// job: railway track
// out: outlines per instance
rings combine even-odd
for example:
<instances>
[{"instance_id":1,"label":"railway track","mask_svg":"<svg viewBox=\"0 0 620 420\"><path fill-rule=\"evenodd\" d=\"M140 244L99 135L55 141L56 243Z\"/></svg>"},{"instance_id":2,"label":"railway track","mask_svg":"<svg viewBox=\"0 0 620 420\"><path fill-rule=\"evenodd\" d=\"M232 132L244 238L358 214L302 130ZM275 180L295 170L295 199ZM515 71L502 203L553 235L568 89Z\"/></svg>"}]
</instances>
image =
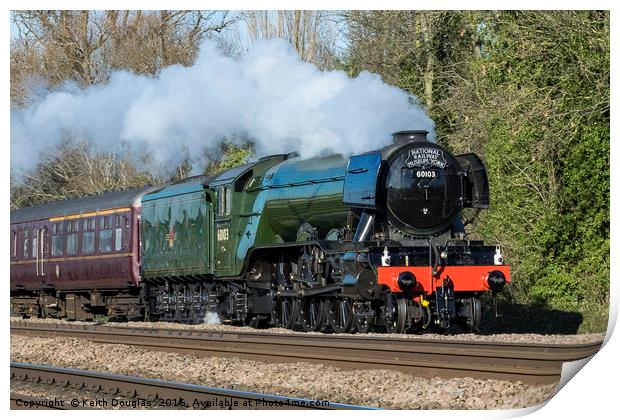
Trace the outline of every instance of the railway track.
<instances>
[{"instance_id":1,"label":"railway track","mask_svg":"<svg viewBox=\"0 0 620 420\"><path fill-rule=\"evenodd\" d=\"M11 362L10 367L11 380L54 386L85 392L93 392L104 395L108 398L87 399L75 398L64 400L35 398L17 394L11 394L11 407L19 409L71 409L126 408L202 409L369 409L367 407L244 391L198 385L85 370L63 368L41 365Z\"/></svg>"},{"instance_id":2,"label":"railway track","mask_svg":"<svg viewBox=\"0 0 620 420\"><path fill-rule=\"evenodd\" d=\"M115 327L100 325L66 325L18 321L11 323L11 334L48 337L59 336L90 340L99 343L132 345L155 351L189 353L225 357L235 357L270 362L309 362L351 369L393 369L423 377L467 377L516 381L532 384L550 384L559 381L563 363L586 358L597 352L602 343L574 344L543 344L417 339L381 337L304 334L277 334L265 332L209 331Z\"/></svg>"}]
</instances>

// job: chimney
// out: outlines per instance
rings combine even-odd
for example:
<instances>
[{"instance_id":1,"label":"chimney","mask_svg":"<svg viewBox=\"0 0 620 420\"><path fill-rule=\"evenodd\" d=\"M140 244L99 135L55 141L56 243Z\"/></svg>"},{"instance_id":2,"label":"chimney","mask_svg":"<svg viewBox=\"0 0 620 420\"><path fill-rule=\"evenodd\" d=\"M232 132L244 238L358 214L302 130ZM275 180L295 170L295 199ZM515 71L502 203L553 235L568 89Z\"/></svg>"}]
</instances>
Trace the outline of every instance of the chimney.
<instances>
[{"instance_id":1,"label":"chimney","mask_svg":"<svg viewBox=\"0 0 620 420\"><path fill-rule=\"evenodd\" d=\"M417 141L428 141L427 137L428 131L424 130L406 130L402 131L392 133L394 143L406 142Z\"/></svg>"}]
</instances>

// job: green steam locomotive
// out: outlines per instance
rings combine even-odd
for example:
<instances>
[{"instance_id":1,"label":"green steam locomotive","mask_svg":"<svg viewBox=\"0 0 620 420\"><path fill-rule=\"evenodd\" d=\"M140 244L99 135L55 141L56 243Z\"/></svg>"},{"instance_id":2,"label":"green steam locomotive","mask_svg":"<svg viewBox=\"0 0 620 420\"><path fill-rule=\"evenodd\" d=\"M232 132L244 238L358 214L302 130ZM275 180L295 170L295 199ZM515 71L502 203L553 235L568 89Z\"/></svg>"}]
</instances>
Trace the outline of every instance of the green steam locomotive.
<instances>
[{"instance_id":1,"label":"green steam locomotive","mask_svg":"<svg viewBox=\"0 0 620 420\"><path fill-rule=\"evenodd\" d=\"M455 320L474 331L480 324L480 294L487 291L498 293L509 280L509 267L504 265L500 250L467 239L459 217L464 207L485 208L489 205L487 175L483 164L475 154L452 156L447 150L426 140L426 131L395 132L392 146L348 159L338 156L300 160L295 154L270 156L210 178L196 177L146 194L142 200L142 280L148 287L147 319L199 322L209 313L216 313L222 320L247 324L257 327L276 326L307 331L362 332L373 330L398 332L437 325L446 328Z\"/></svg>"}]
</instances>

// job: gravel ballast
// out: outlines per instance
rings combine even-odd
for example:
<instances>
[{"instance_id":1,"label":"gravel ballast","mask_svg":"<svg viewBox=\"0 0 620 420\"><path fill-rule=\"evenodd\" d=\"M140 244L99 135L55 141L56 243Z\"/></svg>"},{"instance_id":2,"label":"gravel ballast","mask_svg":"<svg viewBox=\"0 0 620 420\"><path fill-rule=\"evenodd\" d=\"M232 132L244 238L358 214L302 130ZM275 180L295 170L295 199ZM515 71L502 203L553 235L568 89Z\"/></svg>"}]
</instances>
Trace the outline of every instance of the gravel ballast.
<instances>
[{"instance_id":1,"label":"gravel ballast","mask_svg":"<svg viewBox=\"0 0 620 420\"><path fill-rule=\"evenodd\" d=\"M391 370L359 370L351 371L321 365L304 363L274 364L243 360L237 358L203 357L193 355L146 351L134 346L102 344L70 338L48 338L11 335L11 357L13 361L101 371L212 386L376 407L406 409L505 409L526 407L542 403L553 394L557 385L535 386L505 381L464 378L442 379L438 378L426 379Z\"/></svg>"}]
</instances>

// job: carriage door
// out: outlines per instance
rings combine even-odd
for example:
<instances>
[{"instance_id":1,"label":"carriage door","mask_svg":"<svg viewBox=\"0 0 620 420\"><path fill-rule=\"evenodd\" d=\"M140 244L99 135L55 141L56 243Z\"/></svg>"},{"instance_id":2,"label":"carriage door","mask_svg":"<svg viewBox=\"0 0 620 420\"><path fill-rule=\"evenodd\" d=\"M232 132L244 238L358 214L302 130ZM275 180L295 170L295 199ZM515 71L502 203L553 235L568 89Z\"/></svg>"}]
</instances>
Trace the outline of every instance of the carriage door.
<instances>
[{"instance_id":1,"label":"carriage door","mask_svg":"<svg viewBox=\"0 0 620 420\"><path fill-rule=\"evenodd\" d=\"M38 280L48 285L50 280L49 271L49 244L48 229L44 222L34 223L32 237L32 254L35 260L35 272Z\"/></svg>"},{"instance_id":2,"label":"carriage door","mask_svg":"<svg viewBox=\"0 0 620 420\"><path fill-rule=\"evenodd\" d=\"M229 271L232 267L233 260L235 252L232 245L231 217L232 199L232 184L228 184L217 187L216 191L217 197L217 205L215 221L215 268L219 275L227 275L223 272Z\"/></svg>"}]
</instances>

